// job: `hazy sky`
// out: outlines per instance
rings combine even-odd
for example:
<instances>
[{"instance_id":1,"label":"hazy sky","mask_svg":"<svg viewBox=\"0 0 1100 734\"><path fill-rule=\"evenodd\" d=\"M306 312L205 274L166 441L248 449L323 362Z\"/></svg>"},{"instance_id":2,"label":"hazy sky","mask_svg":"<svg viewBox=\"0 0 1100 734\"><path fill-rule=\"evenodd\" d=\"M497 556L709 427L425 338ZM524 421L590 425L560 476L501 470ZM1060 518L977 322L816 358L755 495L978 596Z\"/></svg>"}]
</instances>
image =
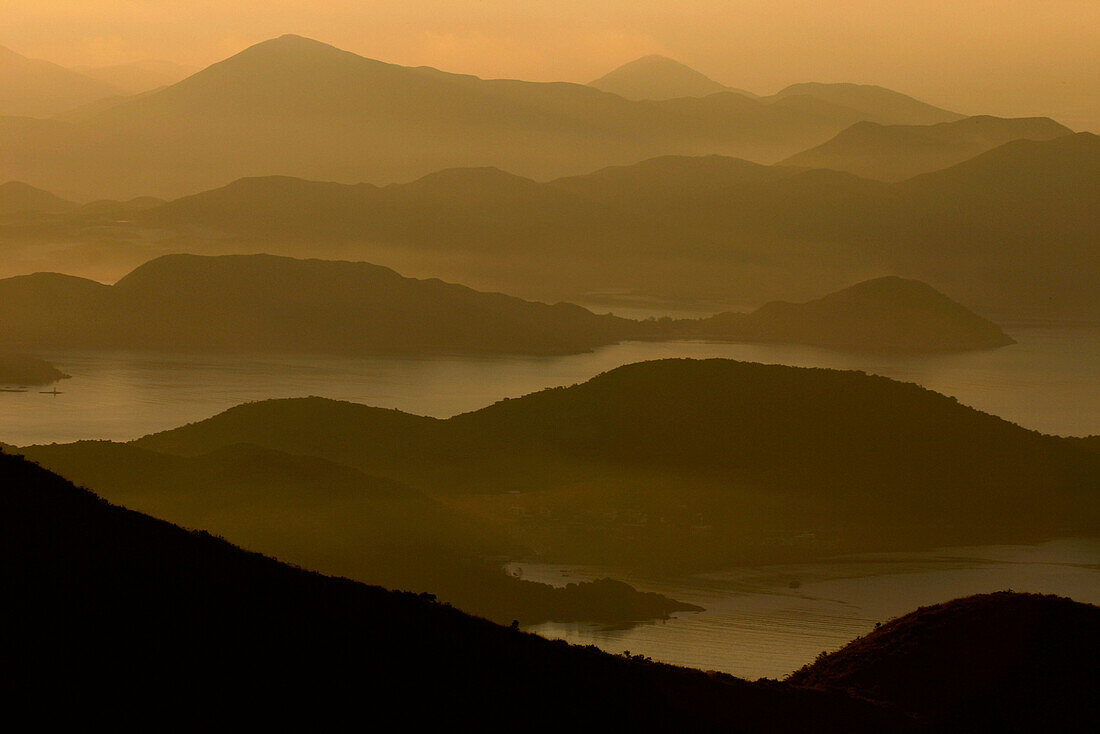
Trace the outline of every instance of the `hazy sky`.
<instances>
[{"instance_id":1,"label":"hazy sky","mask_svg":"<svg viewBox=\"0 0 1100 734\"><path fill-rule=\"evenodd\" d=\"M1005 115L1048 114L1078 129L1100 129L1100 0L466 0L0 0L0 43L20 53L70 65L115 63L145 58L164 59L201 67L256 42L288 32L306 35L370 57L401 64L435 66L449 71L540 80L589 81L616 66L648 52L670 55L725 83L767 94L796 81L852 81L882 84L966 113L986 112Z\"/></svg>"}]
</instances>

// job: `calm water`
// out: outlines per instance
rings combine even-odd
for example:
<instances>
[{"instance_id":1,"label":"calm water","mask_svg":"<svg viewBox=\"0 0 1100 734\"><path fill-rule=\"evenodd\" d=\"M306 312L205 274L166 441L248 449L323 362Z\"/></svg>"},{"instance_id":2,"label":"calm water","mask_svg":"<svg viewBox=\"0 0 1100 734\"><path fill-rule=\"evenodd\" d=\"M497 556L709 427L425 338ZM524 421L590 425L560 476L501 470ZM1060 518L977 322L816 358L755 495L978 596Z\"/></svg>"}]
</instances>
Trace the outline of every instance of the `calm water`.
<instances>
[{"instance_id":1,"label":"calm water","mask_svg":"<svg viewBox=\"0 0 1100 734\"><path fill-rule=\"evenodd\" d=\"M1100 540L1070 539L1033 546L1004 546L945 549L928 553L861 556L815 564L752 567L673 582L654 581L599 569L513 563L525 578L559 585L611 575L642 588L705 607L702 613L682 613L669 620L644 624L628 629L609 629L588 625L550 623L527 628L547 637L564 639L576 644L594 644L608 652L642 654L665 662L725 672L752 679L761 677L782 678L812 660L822 651L832 651L873 629L874 625L926 605L967 595L1008 589L1063 595L1085 603L1100 603Z\"/></svg>"},{"instance_id":2,"label":"calm water","mask_svg":"<svg viewBox=\"0 0 1100 734\"><path fill-rule=\"evenodd\" d=\"M626 363L669 357L722 357L760 362L864 370L915 383L958 398L962 402L1040 431L1070 435L1100 434L1100 329L1032 328L1011 331L1019 344L987 352L917 357L856 355L798 346L723 344L699 342L623 343L580 355L545 358L341 358L290 356L236 357L167 355L119 352L66 352L38 353L74 377L59 384L60 395L0 392L0 441L20 445L88 439L127 440L210 416L242 402L277 397L316 395L442 417L479 408L506 397L517 397L546 387L574 384Z\"/></svg>"}]
</instances>

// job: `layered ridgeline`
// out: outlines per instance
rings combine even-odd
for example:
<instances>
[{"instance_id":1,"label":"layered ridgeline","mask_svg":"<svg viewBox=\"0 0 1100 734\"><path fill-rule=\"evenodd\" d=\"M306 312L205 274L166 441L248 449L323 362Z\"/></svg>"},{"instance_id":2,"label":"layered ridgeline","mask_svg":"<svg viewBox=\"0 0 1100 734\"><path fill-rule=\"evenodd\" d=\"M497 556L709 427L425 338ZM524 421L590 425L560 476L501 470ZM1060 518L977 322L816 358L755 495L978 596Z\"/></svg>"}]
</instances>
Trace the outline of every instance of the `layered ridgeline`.
<instances>
[{"instance_id":1,"label":"layered ridgeline","mask_svg":"<svg viewBox=\"0 0 1100 734\"><path fill-rule=\"evenodd\" d=\"M871 633L790 676L790 682L823 690L841 691L910 713L920 721L941 731L972 732L982 730L1006 732L1087 731L1100 727L1100 718L1092 702L1098 682L1094 655L1100 647L1100 608L1064 598L1003 592L966 598L919 609L881 626Z\"/></svg>"},{"instance_id":2,"label":"layered ridgeline","mask_svg":"<svg viewBox=\"0 0 1100 734\"><path fill-rule=\"evenodd\" d=\"M781 103L793 106L805 105L808 110L823 102L840 108L858 111L864 120L885 124L892 124L930 125L958 120L964 116L879 86L847 83L801 83L790 85L774 95L763 97L744 90L724 85L677 61L660 55L649 55L628 63L591 82L590 86L631 99L663 100L685 97L703 97L723 92L731 92L756 99L764 103Z\"/></svg>"},{"instance_id":3,"label":"layered ridgeline","mask_svg":"<svg viewBox=\"0 0 1100 734\"><path fill-rule=\"evenodd\" d=\"M729 91L702 98L631 100L581 84L487 80L425 68L404 67L371 60L295 35L262 42L164 89L89 108L60 120L0 119L0 180L12 179L81 197L181 196L245 176L286 175L329 180L385 182L406 180L451 166L492 165L536 178L565 175L666 154L723 154L773 162L820 143L860 120L871 119L888 124L922 123L905 109L883 109L870 113L821 98L816 89L761 102Z\"/></svg>"},{"instance_id":4,"label":"layered ridgeline","mask_svg":"<svg viewBox=\"0 0 1100 734\"><path fill-rule=\"evenodd\" d=\"M912 730L905 717L841 694L808 690L786 684L758 683L619 657L550 641L473 618L421 596L388 591L302 570L241 550L206 533L195 533L110 504L19 458L0 454L0 581L7 593L3 618L13 633L5 647L5 662L21 673L9 687L15 713L28 701L36 702L62 688L83 721L171 712L181 721L204 719L212 709L223 719L265 723L341 726L367 712L372 721L404 721L412 727L555 730L584 724L640 730L884 732ZM102 709L121 689L128 693L125 711ZM69 714L52 713L54 722Z\"/></svg>"},{"instance_id":5,"label":"layered ridgeline","mask_svg":"<svg viewBox=\"0 0 1100 734\"><path fill-rule=\"evenodd\" d=\"M1014 141L953 167L894 184L861 179L843 172L760 165L723 157L667 157L544 183L487 168L443 171L409 184L382 187L325 183L278 177L244 179L219 189L111 217L74 212L71 219L44 217L41 225L0 226L13 264L25 244L51 243L28 251L58 253L51 267L68 273L91 250L97 262L110 261L146 242L142 263L163 246L216 253L264 251L386 261L408 272L428 273L478 287L552 300L577 300L589 292L626 291L640 295L728 303L761 303L778 298L797 302L885 272L930 282L984 314L1005 318L1051 318L1094 322L1100 318L1094 245L1100 237L1100 137L1079 133L1044 141ZM60 246L72 242L75 253Z\"/></svg>"},{"instance_id":6,"label":"layered ridgeline","mask_svg":"<svg viewBox=\"0 0 1100 734\"><path fill-rule=\"evenodd\" d=\"M205 421L141 439L133 446L153 452L194 458L241 442L301 456L315 456L409 486L510 534L528 551L547 561L617 566L649 571L727 567L738 562L812 558L832 553L1033 540L1070 534L1100 532L1100 455L1071 440L1037 434L919 387L861 373L707 360L670 360L625 366L570 388L550 389L442 421L318 398L267 401L243 405ZM112 463L109 444L27 448L28 455L98 488L95 467Z\"/></svg>"},{"instance_id":7,"label":"layered ridgeline","mask_svg":"<svg viewBox=\"0 0 1100 734\"><path fill-rule=\"evenodd\" d=\"M90 77L44 60L28 58L0 45L0 116L46 116L67 111L106 98L126 94L123 90L108 82Z\"/></svg>"},{"instance_id":8,"label":"layered ridgeline","mask_svg":"<svg viewBox=\"0 0 1100 734\"><path fill-rule=\"evenodd\" d=\"M198 456L174 456L127 445L98 441L18 450L112 502L171 521L186 528L206 530L251 550L274 556L299 566L376 585L433 594L467 612L501 622L583 621L617 625L700 609L656 594L638 592L629 585L608 579L556 588L505 574L500 559L530 554L520 541L510 540L502 529L466 516L408 486L325 460L242 444L228 445ZM377 410L376 422L401 421L401 414ZM409 416L410 425L420 420Z\"/></svg>"},{"instance_id":9,"label":"layered ridgeline","mask_svg":"<svg viewBox=\"0 0 1100 734\"><path fill-rule=\"evenodd\" d=\"M0 353L0 386L9 385L30 386L47 385L70 377L48 362L25 355L20 354Z\"/></svg>"},{"instance_id":10,"label":"layered ridgeline","mask_svg":"<svg viewBox=\"0 0 1100 734\"><path fill-rule=\"evenodd\" d=\"M129 94L137 94L161 88L175 83L194 73L195 69L167 61L148 59L131 62L101 66L83 66L73 67L73 71L125 91Z\"/></svg>"},{"instance_id":11,"label":"layered ridgeline","mask_svg":"<svg viewBox=\"0 0 1100 734\"><path fill-rule=\"evenodd\" d=\"M264 255L207 257L174 255L148 262L112 286L49 272L0 280L0 338L7 344L22 346L256 352L542 354L573 353L624 340L693 338L814 344L845 349L923 352L991 348L1013 343L999 328L923 283L883 277L806 304L770 304L750 314L725 314L702 320L632 320L597 314L571 304L546 305L433 280L406 279L389 269L362 263L294 259Z\"/></svg>"},{"instance_id":12,"label":"layered ridgeline","mask_svg":"<svg viewBox=\"0 0 1100 734\"><path fill-rule=\"evenodd\" d=\"M986 116L979 116L932 125L884 125L872 122L859 122L825 143L784 160L785 165L846 171L862 177L890 181L899 181L960 163L1001 145L1017 140L1048 140L1072 134L1072 130L1048 118L1017 118L1009 119Z\"/></svg>"}]
</instances>

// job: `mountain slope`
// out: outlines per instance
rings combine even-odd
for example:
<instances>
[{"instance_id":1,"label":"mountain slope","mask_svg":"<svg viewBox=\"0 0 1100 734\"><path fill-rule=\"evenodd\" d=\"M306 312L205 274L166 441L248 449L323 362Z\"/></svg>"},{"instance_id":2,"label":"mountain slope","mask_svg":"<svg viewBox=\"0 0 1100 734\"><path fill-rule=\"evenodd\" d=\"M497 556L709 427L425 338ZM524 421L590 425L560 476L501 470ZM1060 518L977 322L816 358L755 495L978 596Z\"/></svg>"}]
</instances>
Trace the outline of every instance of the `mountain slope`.
<instances>
[{"instance_id":1,"label":"mountain slope","mask_svg":"<svg viewBox=\"0 0 1100 734\"><path fill-rule=\"evenodd\" d=\"M511 577L493 559L524 556L524 549L491 525L474 521L408 487L317 458L293 455L239 443L198 456L182 457L151 452L134 446L101 441L23 448L19 452L82 486L90 487L107 500L191 528L207 530L247 548L306 568L382 586L430 593L470 613L506 624L515 619L529 625L551 620L619 624L666 617L670 612L699 609L655 594L643 594L620 582L586 583L560 589Z\"/></svg>"},{"instance_id":2,"label":"mountain slope","mask_svg":"<svg viewBox=\"0 0 1100 734\"><path fill-rule=\"evenodd\" d=\"M8 217L32 214L52 214L72 210L76 205L49 192L33 187L21 182L11 181L0 185L0 216Z\"/></svg>"},{"instance_id":3,"label":"mountain slope","mask_svg":"<svg viewBox=\"0 0 1100 734\"><path fill-rule=\"evenodd\" d=\"M1047 118L1025 118L1007 119L982 116L928 126L910 125L885 126L869 122L857 123L826 143L786 159L785 165L846 171L863 177L889 181L899 181L960 163L1001 145L1018 139L1045 140L1072 134L1071 130Z\"/></svg>"},{"instance_id":4,"label":"mountain slope","mask_svg":"<svg viewBox=\"0 0 1100 734\"><path fill-rule=\"evenodd\" d=\"M660 55L649 55L630 62L589 83L593 87L628 99L643 100L660 100L684 97L702 97L721 92L732 92L750 97L756 96L745 91L728 87L677 61Z\"/></svg>"},{"instance_id":5,"label":"mountain slope","mask_svg":"<svg viewBox=\"0 0 1100 734\"><path fill-rule=\"evenodd\" d=\"M905 728L900 718L843 697L779 685L761 685L664 666L649 665L548 641L493 625L414 595L394 593L297 569L238 549L207 534L194 533L109 504L22 459L0 454L0 581L10 593L4 619L18 632L6 649L7 661L24 672L9 690L22 700L72 685L70 697L87 721L101 697L124 688L133 699L128 712L177 710L182 719L200 718L215 705L221 713L256 721L344 722L366 710L380 720L410 720L420 727L467 722L489 728L510 727L540 711L532 726L565 726L583 717L588 722L664 728L800 731L811 721L828 731ZM543 712L539 705L549 694L557 703ZM202 701L201 714L193 714L195 701Z\"/></svg>"},{"instance_id":6,"label":"mountain slope","mask_svg":"<svg viewBox=\"0 0 1100 734\"><path fill-rule=\"evenodd\" d=\"M63 112L105 98L123 94L122 90L112 85L90 78L47 61L27 58L0 46L0 116L19 116L42 117ZM11 178L0 173L0 179Z\"/></svg>"},{"instance_id":7,"label":"mountain slope","mask_svg":"<svg viewBox=\"0 0 1100 734\"><path fill-rule=\"evenodd\" d=\"M841 690L857 696L897 706L946 731L973 731L987 727L1004 732L1028 732L1040 730L1086 731L1100 726L1100 717L1089 702L1098 683L1093 656L1100 643L1100 608L1063 598L1002 592L965 598L916 610L883 626L790 676L790 682L826 690Z\"/></svg>"}]
</instances>

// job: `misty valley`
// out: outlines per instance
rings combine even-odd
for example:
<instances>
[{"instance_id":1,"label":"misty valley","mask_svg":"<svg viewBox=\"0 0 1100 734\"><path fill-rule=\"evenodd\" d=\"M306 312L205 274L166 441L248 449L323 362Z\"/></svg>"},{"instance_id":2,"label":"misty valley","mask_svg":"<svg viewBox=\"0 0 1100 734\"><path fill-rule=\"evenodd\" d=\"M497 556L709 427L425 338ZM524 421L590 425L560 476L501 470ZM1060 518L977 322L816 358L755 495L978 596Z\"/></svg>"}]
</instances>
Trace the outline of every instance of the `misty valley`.
<instances>
[{"instance_id":1,"label":"misty valley","mask_svg":"<svg viewBox=\"0 0 1100 734\"><path fill-rule=\"evenodd\" d=\"M727 85L664 55L646 54L587 83L489 78L384 62L292 33L260 41L205 65L153 61L65 66L0 48L0 566L7 663L26 702L48 690L65 691L59 722L125 696L132 716L181 725L225 711L228 721L342 730L365 711L426 729L801 732L1094 731L1100 678L1100 136L1049 117L958 112L879 85L798 80L769 95Z\"/></svg>"}]
</instances>

